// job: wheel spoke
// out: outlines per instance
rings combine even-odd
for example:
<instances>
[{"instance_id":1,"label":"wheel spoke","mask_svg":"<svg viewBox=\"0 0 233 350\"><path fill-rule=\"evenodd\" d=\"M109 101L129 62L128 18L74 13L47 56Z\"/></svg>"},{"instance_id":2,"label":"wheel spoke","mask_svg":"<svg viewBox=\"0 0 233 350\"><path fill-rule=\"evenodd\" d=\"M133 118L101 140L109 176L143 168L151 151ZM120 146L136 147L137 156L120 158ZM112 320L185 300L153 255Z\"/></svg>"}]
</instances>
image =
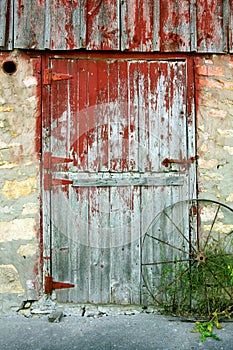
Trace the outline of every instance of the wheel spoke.
<instances>
[{"instance_id":1,"label":"wheel spoke","mask_svg":"<svg viewBox=\"0 0 233 350\"><path fill-rule=\"evenodd\" d=\"M188 266L182 273L177 276L169 283L156 294L156 296L160 295L162 293L168 289L169 289L170 285L171 286L182 277L190 270L190 266ZM193 264L191 266L195 263L193 261Z\"/></svg>"},{"instance_id":2,"label":"wheel spoke","mask_svg":"<svg viewBox=\"0 0 233 350\"><path fill-rule=\"evenodd\" d=\"M142 242L142 254L141 265L142 277L148 292L149 298L153 298L156 304L178 315L186 315L190 313L195 313L199 316L209 316L214 308L227 307L233 300L233 291L230 284L230 275L233 264L233 231L231 226L233 210L225 205L216 201L199 199L194 199L175 203L162 210L155 218L147 229ZM223 226L223 233L217 229L218 225Z\"/></svg>"},{"instance_id":3,"label":"wheel spoke","mask_svg":"<svg viewBox=\"0 0 233 350\"><path fill-rule=\"evenodd\" d=\"M181 262L189 262L192 260L188 259L182 259L178 260L172 260L164 261L154 262L146 263L142 263L143 266L150 266L155 265L168 264L172 263L175 264Z\"/></svg>"},{"instance_id":4,"label":"wheel spoke","mask_svg":"<svg viewBox=\"0 0 233 350\"><path fill-rule=\"evenodd\" d=\"M222 283L213 272L209 267L207 263L206 267L211 274L217 282L223 289L228 295L228 297L229 295L231 299L232 298L232 294L229 293L229 292Z\"/></svg>"},{"instance_id":5,"label":"wheel spoke","mask_svg":"<svg viewBox=\"0 0 233 350\"><path fill-rule=\"evenodd\" d=\"M216 220L219 212L220 206L220 204L219 204L215 214L214 219L213 221L207 237L204 247L204 251L208 242L214 226Z\"/></svg>"},{"instance_id":6,"label":"wheel spoke","mask_svg":"<svg viewBox=\"0 0 233 350\"><path fill-rule=\"evenodd\" d=\"M173 245L166 241L164 241L156 237L152 236L148 234L145 234L149 237L153 239L158 241L159 242L168 246L184 253L190 256L193 256L193 254L182 249Z\"/></svg>"},{"instance_id":7,"label":"wheel spoke","mask_svg":"<svg viewBox=\"0 0 233 350\"><path fill-rule=\"evenodd\" d=\"M170 216L165 212L164 211L165 216L169 219L176 229L180 234L186 241L191 247L194 251L196 251L195 247L192 246L191 242L183 233L180 229L174 222Z\"/></svg>"}]
</instances>

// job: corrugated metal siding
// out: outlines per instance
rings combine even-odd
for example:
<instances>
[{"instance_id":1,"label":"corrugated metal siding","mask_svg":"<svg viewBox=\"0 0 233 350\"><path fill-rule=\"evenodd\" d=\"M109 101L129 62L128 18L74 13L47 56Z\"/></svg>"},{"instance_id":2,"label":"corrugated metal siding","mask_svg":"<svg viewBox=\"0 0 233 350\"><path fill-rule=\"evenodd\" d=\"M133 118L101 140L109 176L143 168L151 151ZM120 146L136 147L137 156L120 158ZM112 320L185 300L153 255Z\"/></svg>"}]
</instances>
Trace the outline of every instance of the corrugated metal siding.
<instances>
[{"instance_id":1,"label":"corrugated metal siding","mask_svg":"<svg viewBox=\"0 0 233 350\"><path fill-rule=\"evenodd\" d=\"M14 26L14 48L31 49L72 50L76 49L97 50L111 50L151 52L155 51L166 52L210 52L214 53L232 51L233 5L231 0L126 0L32 0L2 0L0 6L1 21L0 34L0 46L6 49L11 49L9 42ZM14 24L12 19L13 14L9 14L14 8ZM8 7L8 14L5 12Z\"/></svg>"}]
</instances>

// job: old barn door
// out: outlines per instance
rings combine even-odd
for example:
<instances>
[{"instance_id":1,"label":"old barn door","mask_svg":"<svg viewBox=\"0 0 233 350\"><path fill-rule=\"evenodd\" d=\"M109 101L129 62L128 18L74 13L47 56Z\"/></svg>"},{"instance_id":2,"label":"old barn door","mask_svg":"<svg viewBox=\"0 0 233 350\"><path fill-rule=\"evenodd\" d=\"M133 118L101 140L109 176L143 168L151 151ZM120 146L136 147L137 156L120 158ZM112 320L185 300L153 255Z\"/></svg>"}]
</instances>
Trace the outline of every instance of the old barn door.
<instances>
[{"instance_id":1,"label":"old barn door","mask_svg":"<svg viewBox=\"0 0 233 350\"><path fill-rule=\"evenodd\" d=\"M44 69L44 117L43 121L44 133L44 176L44 222L45 238L44 249L46 274L52 276L54 281L74 283L74 288L57 291L57 298L61 301L111 303L140 303L143 296L142 290L140 261L141 251L141 239L147 227L156 214L169 204L194 196L195 189L194 138L192 87L192 62L185 58L167 59L141 58L135 54L130 57L122 55L117 58L83 54L78 58L70 57L51 57L47 59Z\"/></svg>"}]
</instances>

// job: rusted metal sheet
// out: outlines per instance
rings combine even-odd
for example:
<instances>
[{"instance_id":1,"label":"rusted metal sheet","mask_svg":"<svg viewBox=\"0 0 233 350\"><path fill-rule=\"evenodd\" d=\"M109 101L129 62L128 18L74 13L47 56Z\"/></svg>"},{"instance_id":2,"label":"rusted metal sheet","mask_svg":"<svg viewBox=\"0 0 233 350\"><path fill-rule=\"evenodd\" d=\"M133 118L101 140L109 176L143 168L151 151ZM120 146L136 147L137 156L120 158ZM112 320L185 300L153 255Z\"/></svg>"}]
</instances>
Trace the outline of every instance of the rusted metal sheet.
<instances>
[{"instance_id":1,"label":"rusted metal sheet","mask_svg":"<svg viewBox=\"0 0 233 350\"><path fill-rule=\"evenodd\" d=\"M192 65L187 58L175 58L168 60L163 57L151 60L134 53L127 58L123 55L81 54L77 57L53 57L47 59L45 67L50 73L65 77L69 74L73 79L44 81L44 183L44 204L45 216L50 215L50 225L45 234L50 236L52 267L50 274L55 281L75 284L74 288L57 292L58 299L62 301L116 303L141 303L141 280L140 257L141 238L152 219L164 206L193 195L195 190L195 164L189 160L195 155L194 149L189 150L189 144L193 143L193 135L189 126L192 122L193 97L188 86L192 84ZM183 160L179 163L163 164L165 158ZM50 177L49 187L45 180Z\"/></svg>"},{"instance_id":2,"label":"rusted metal sheet","mask_svg":"<svg viewBox=\"0 0 233 350\"><path fill-rule=\"evenodd\" d=\"M1 0L0 5L0 49L11 50L12 48L13 40L12 42L13 28L13 0Z\"/></svg>"},{"instance_id":3,"label":"rusted metal sheet","mask_svg":"<svg viewBox=\"0 0 233 350\"><path fill-rule=\"evenodd\" d=\"M24 0L2 0L0 7L1 19L0 35L0 44L2 41L2 47L11 48L8 42L11 38L12 32L14 27L14 48L26 49L74 50L78 49L95 50L110 50L152 52L212 52L217 53L228 51L232 46L232 1L226 0L142 0L138 1L130 0L76 0L72 1L66 0ZM14 4L14 18L13 15L13 2Z\"/></svg>"}]
</instances>

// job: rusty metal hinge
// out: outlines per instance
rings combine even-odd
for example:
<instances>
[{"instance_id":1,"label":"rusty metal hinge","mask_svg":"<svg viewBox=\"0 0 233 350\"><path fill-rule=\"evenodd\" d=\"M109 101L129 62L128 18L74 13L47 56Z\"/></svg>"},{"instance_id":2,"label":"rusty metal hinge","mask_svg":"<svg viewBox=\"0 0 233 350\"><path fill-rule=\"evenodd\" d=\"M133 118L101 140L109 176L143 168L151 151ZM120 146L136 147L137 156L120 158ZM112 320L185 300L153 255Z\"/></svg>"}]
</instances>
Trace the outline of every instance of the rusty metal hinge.
<instances>
[{"instance_id":1,"label":"rusty metal hinge","mask_svg":"<svg viewBox=\"0 0 233 350\"><path fill-rule=\"evenodd\" d=\"M43 78L43 84L45 85L49 85L54 81L68 80L73 78L73 76L68 74L58 73L52 72L52 69L48 68L49 69L44 69Z\"/></svg>"},{"instance_id":2,"label":"rusty metal hinge","mask_svg":"<svg viewBox=\"0 0 233 350\"><path fill-rule=\"evenodd\" d=\"M64 163L68 163L73 162L73 159L69 158L61 157L52 156L52 153L50 152L44 152L43 161L43 165L44 169L50 170L52 165L60 164Z\"/></svg>"},{"instance_id":3,"label":"rusty metal hinge","mask_svg":"<svg viewBox=\"0 0 233 350\"><path fill-rule=\"evenodd\" d=\"M188 158L190 159L172 159L166 158L162 161L162 165L165 167L167 167L171 164L178 164L186 166L186 165L188 166L193 163L194 163L195 159L196 161L198 157L196 156L192 157Z\"/></svg>"},{"instance_id":4,"label":"rusty metal hinge","mask_svg":"<svg viewBox=\"0 0 233 350\"><path fill-rule=\"evenodd\" d=\"M45 173L44 176L44 190L51 190L52 188L52 186L67 185L73 184L73 180L65 179L58 179L52 178L52 174L48 173Z\"/></svg>"},{"instance_id":5,"label":"rusty metal hinge","mask_svg":"<svg viewBox=\"0 0 233 350\"><path fill-rule=\"evenodd\" d=\"M70 283L54 281L53 280L52 276L45 276L44 286L44 290L45 294L51 294L53 290L58 289L62 289L71 288L75 287L75 285Z\"/></svg>"}]
</instances>

